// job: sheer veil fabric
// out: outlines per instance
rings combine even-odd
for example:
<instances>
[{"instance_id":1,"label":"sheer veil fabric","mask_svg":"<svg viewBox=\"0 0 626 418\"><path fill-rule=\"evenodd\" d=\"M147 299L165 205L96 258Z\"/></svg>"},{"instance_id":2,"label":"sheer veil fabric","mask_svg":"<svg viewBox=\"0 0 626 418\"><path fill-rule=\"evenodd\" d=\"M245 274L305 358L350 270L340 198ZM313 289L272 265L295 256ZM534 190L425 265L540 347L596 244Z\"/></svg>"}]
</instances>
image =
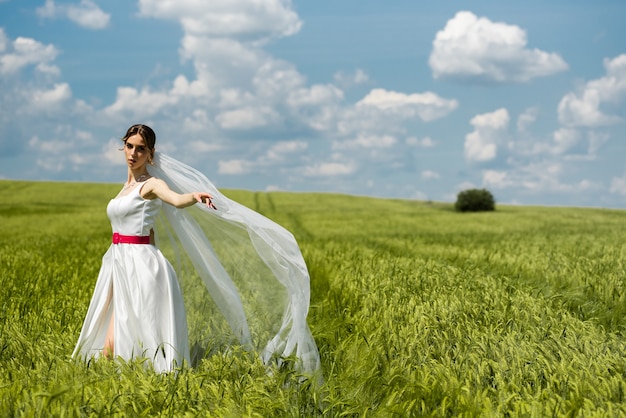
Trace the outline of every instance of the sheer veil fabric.
<instances>
[{"instance_id":1,"label":"sheer veil fabric","mask_svg":"<svg viewBox=\"0 0 626 418\"><path fill-rule=\"evenodd\" d=\"M157 244L171 261L177 271L187 308L192 364L209 351L228 347L235 340L248 350L259 352L264 363L295 357L297 369L305 373L314 373L320 369L320 357L314 340L306 321L310 298L310 278L305 262L294 236L281 226L260 214L226 197L199 171L157 151L149 170L150 174L165 181L172 190L181 193L192 191L205 191L211 194L217 210L198 204L186 209L179 210L169 205L162 205L161 218L155 231Z\"/></svg>"}]
</instances>

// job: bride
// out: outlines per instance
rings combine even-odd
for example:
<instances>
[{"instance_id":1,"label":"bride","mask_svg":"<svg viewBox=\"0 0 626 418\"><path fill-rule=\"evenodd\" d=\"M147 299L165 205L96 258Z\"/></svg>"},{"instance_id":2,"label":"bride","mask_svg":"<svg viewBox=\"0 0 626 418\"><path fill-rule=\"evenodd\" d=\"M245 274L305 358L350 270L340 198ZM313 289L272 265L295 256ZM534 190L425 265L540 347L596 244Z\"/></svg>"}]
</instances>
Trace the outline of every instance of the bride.
<instances>
[{"instance_id":1,"label":"bride","mask_svg":"<svg viewBox=\"0 0 626 418\"><path fill-rule=\"evenodd\" d=\"M86 359L97 357L132 359L147 359L156 371L164 372L195 362L214 346L235 342L259 353L264 362L295 356L296 365L302 372L313 372L320 368L319 353L306 322L310 296L308 271L293 235L276 223L221 194L202 173L155 150L156 135L149 126L138 124L130 127L123 138L128 177L121 191L106 207L113 231L112 243L104 256L94 291L73 356ZM159 248L162 244L171 250L178 262L176 271ZM188 323L184 299L188 301L194 312ZM188 291L178 284L183 279ZM187 262L192 268L184 268Z\"/></svg>"}]
</instances>

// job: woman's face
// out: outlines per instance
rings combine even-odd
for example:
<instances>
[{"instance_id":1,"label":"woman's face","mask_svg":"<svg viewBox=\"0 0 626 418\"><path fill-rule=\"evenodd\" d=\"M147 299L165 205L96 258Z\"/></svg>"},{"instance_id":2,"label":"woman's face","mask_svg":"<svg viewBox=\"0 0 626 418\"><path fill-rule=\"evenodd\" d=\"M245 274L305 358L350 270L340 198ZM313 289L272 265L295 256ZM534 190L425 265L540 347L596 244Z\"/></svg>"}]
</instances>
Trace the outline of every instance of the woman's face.
<instances>
[{"instance_id":1,"label":"woman's face","mask_svg":"<svg viewBox=\"0 0 626 418\"><path fill-rule=\"evenodd\" d=\"M136 134L127 139L124 146L125 155L128 166L133 170L142 168L146 163L150 154L150 151L146 144L144 139L140 135Z\"/></svg>"}]
</instances>

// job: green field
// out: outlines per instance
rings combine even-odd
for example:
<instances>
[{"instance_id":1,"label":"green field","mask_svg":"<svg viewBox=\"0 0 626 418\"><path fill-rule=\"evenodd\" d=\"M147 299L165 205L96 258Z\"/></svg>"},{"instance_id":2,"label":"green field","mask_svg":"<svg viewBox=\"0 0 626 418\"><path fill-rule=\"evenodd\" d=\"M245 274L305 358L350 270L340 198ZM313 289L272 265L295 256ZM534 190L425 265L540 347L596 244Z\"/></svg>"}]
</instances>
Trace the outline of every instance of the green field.
<instances>
[{"instance_id":1,"label":"green field","mask_svg":"<svg viewBox=\"0 0 626 418\"><path fill-rule=\"evenodd\" d=\"M257 359L236 349L206 358L198 367L160 376L137 363L93 362L87 365L73 362L70 357L79 333L103 255L109 245L111 232L104 208L120 185L0 181L0 416L154 416L385 416L626 416L626 210L497 206L497 212L474 214L454 213L452 205L325 194L263 193L227 191L227 195L281 223L295 234L310 270L312 295L309 323L321 353L324 382L319 388L287 367L269 373Z\"/></svg>"}]
</instances>

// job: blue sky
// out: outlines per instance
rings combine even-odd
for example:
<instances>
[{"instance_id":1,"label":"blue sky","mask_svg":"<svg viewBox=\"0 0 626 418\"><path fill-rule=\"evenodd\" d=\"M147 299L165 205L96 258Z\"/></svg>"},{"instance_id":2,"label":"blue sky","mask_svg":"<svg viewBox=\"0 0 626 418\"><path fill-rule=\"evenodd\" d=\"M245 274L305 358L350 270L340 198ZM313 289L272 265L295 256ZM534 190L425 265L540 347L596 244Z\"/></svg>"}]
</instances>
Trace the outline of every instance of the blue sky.
<instances>
[{"instance_id":1,"label":"blue sky","mask_svg":"<svg viewBox=\"0 0 626 418\"><path fill-rule=\"evenodd\" d=\"M313 191L452 202L461 189L487 187L501 204L626 207L626 6L622 0L581 1L471 2L226 0L200 2L191 0L65 0L0 0L0 178L16 179L124 182L126 173L119 139L132 123L147 123L157 131L157 148L200 169L220 187L256 190Z\"/></svg>"}]
</instances>

